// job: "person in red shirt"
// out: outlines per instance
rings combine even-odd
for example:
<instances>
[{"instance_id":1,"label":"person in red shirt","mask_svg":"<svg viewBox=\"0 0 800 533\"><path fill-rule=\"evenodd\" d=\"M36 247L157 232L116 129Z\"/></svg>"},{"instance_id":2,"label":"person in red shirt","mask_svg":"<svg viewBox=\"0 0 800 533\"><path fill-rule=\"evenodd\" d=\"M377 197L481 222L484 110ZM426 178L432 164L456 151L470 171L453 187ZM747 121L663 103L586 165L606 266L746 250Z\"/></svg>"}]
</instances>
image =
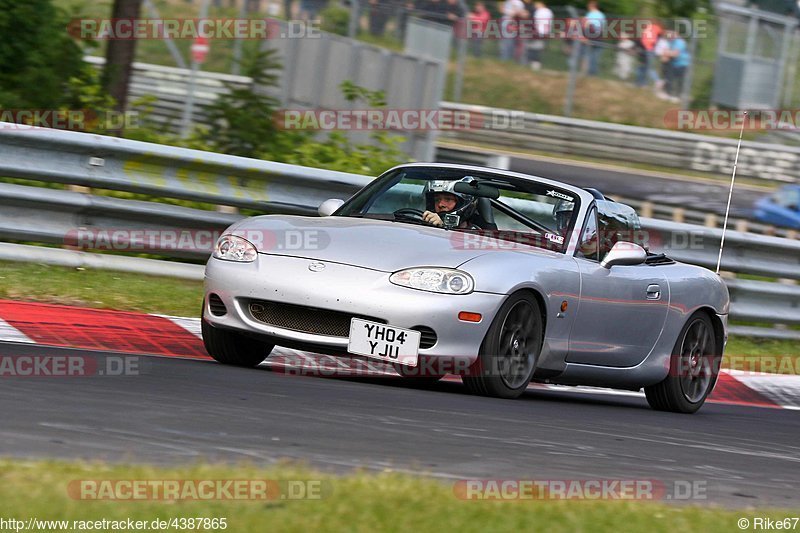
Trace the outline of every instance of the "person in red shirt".
<instances>
[{"instance_id":1,"label":"person in red shirt","mask_svg":"<svg viewBox=\"0 0 800 533\"><path fill-rule=\"evenodd\" d=\"M654 49L657 42L663 31L660 25L654 21L649 21L643 29L641 34L638 39L637 46L641 50L640 63L637 73L636 85L643 88L648 82L648 76L656 85L661 80L655 68L656 60Z\"/></svg>"},{"instance_id":2,"label":"person in red shirt","mask_svg":"<svg viewBox=\"0 0 800 533\"><path fill-rule=\"evenodd\" d=\"M475 4L475 9L468 14L468 33L471 43L471 49L474 56L479 57L481 56L482 43L491 15L485 6L483 2L479 1Z\"/></svg>"}]
</instances>

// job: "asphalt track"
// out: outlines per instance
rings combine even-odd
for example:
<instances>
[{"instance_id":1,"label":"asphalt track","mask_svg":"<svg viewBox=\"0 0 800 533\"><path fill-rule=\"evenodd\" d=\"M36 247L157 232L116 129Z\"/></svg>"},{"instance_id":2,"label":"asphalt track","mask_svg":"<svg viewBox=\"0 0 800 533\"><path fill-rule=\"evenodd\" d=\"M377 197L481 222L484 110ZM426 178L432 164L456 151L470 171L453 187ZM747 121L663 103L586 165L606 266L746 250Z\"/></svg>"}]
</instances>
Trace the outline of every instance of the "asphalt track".
<instances>
[{"instance_id":1,"label":"asphalt track","mask_svg":"<svg viewBox=\"0 0 800 533\"><path fill-rule=\"evenodd\" d=\"M231 368L207 361L147 357L140 360L140 375L123 377L37 378L5 378L0 387L0 456L47 457L162 463L246 460L266 465L285 458L304 461L321 469L338 472L354 467L426 473L450 481L468 478L560 480L593 479L655 480L669 487L694 483L701 489L693 503L745 507L797 507L800 503L800 415L789 410L708 404L694 416L652 412L641 398L531 390L516 402L468 396L459 383L440 383L430 387L414 387L384 378L337 379L288 375L272 370ZM72 354L106 357L108 353L0 342L0 356Z\"/></svg>"},{"instance_id":2,"label":"asphalt track","mask_svg":"<svg viewBox=\"0 0 800 533\"><path fill-rule=\"evenodd\" d=\"M664 175L659 176L652 173L640 174L634 169L616 169L610 167L541 158L524 158L511 156L509 170L555 179L583 187L593 187L610 196L617 195L621 197L653 201L651 202L684 207L692 210L724 214L729 190L729 183L726 179L718 182L706 179ZM769 193L765 189L738 183L734 191L731 203L731 212L733 216L750 218L754 201Z\"/></svg>"}]
</instances>

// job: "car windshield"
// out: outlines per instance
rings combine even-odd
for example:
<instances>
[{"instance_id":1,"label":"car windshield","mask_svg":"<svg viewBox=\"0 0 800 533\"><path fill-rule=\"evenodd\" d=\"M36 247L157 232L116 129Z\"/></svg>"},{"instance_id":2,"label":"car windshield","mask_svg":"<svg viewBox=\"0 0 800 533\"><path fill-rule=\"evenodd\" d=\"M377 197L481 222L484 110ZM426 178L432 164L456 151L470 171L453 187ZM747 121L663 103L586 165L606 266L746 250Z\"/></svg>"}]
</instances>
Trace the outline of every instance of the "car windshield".
<instances>
[{"instance_id":1,"label":"car windshield","mask_svg":"<svg viewBox=\"0 0 800 533\"><path fill-rule=\"evenodd\" d=\"M477 233L483 236L564 252L567 237L574 226L579 207L579 200L570 191L530 179L521 179L498 174L439 167L405 167L390 172L377 179L344 204L334 215L380 219L399 223L432 226L423 219L426 212L435 212L443 220L442 229ZM448 212L436 203L442 190L448 192L456 202ZM477 186L479 190L495 192L469 194L464 193L465 185Z\"/></svg>"},{"instance_id":2,"label":"car windshield","mask_svg":"<svg viewBox=\"0 0 800 533\"><path fill-rule=\"evenodd\" d=\"M800 188L790 187L783 187L778 193L773 196L773 200L779 205L794 210L800 210Z\"/></svg>"}]
</instances>

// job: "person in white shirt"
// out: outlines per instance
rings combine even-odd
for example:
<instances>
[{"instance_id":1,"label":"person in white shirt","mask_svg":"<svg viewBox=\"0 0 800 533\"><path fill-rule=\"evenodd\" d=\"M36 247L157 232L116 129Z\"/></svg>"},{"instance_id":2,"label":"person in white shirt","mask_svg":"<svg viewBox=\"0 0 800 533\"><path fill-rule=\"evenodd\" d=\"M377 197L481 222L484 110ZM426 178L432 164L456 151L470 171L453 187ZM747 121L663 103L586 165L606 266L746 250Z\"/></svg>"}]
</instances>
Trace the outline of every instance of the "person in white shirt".
<instances>
[{"instance_id":1,"label":"person in white shirt","mask_svg":"<svg viewBox=\"0 0 800 533\"><path fill-rule=\"evenodd\" d=\"M535 37L528 46L529 58L533 70L541 70L541 55L550 36L553 20L553 12L541 0L534 2L534 26L536 33Z\"/></svg>"},{"instance_id":2,"label":"person in white shirt","mask_svg":"<svg viewBox=\"0 0 800 533\"><path fill-rule=\"evenodd\" d=\"M633 70L634 54L634 41L630 39L628 35L622 33L620 41L617 46L617 51L616 62L614 71L617 77L623 80L628 80Z\"/></svg>"},{"instance_id":3,"label":"person in white shirt","mask_svg":"<svg viewBox=\"0 0 800 533\"><path fill-rule=\"evenodd\" d=\"M527 11L522 0L506 0L503 5L502 11L501 26L503 33L501 43L501 60L512 60L514 57L514 51L518 38L515 36L518 31L518 19L524 17Z\"/></svg>"},{"instance_id":4,"label":"person in white shirt","mask_svg":"<svg viewBox=\"0 0 800 533\"><path fill-rule=\"evenodd\" d=\"M670 97L664 91L665 81L670 75L670 59L668 55L670 48L669 41L663 33L658 39L654 47L653 52L656 63L662 65L662 74L660 79L655 84L655 91L658 97L663 99L667 99Z\"/></svg>"}]
</instances>

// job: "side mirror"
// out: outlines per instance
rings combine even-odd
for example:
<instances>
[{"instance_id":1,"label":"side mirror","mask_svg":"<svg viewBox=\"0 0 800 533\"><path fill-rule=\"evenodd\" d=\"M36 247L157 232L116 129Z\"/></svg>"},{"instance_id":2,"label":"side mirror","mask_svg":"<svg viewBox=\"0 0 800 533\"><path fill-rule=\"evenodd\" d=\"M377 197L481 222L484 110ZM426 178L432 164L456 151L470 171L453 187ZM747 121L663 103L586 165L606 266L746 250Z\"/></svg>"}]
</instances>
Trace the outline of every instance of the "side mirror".
<instances>
[{"instance_id":1,"label":"side mirror","mask_svg":"<svg viewBox=\"0 0 800 533\"><path fill-rule=\"evenodd\" d=\"M638 265L644 263L647 257L647 252L640 246L634 243L618 241L606 255L602 261L601 266L609 269L613 266L619 265L626 266Z\"/></svg>"},{"instance_id":2,"label":"side mirror","mask_svg":"<svg viewBox=\"0 0 800 533\"><path fill-rule=\"evenodd\" d=\"M321 204L318 209L318 213L321 217L325 217L329 216L333 213L340 207L344 204L344 200L338 199L328 199Z\"/></svg>"}]
</instances>

